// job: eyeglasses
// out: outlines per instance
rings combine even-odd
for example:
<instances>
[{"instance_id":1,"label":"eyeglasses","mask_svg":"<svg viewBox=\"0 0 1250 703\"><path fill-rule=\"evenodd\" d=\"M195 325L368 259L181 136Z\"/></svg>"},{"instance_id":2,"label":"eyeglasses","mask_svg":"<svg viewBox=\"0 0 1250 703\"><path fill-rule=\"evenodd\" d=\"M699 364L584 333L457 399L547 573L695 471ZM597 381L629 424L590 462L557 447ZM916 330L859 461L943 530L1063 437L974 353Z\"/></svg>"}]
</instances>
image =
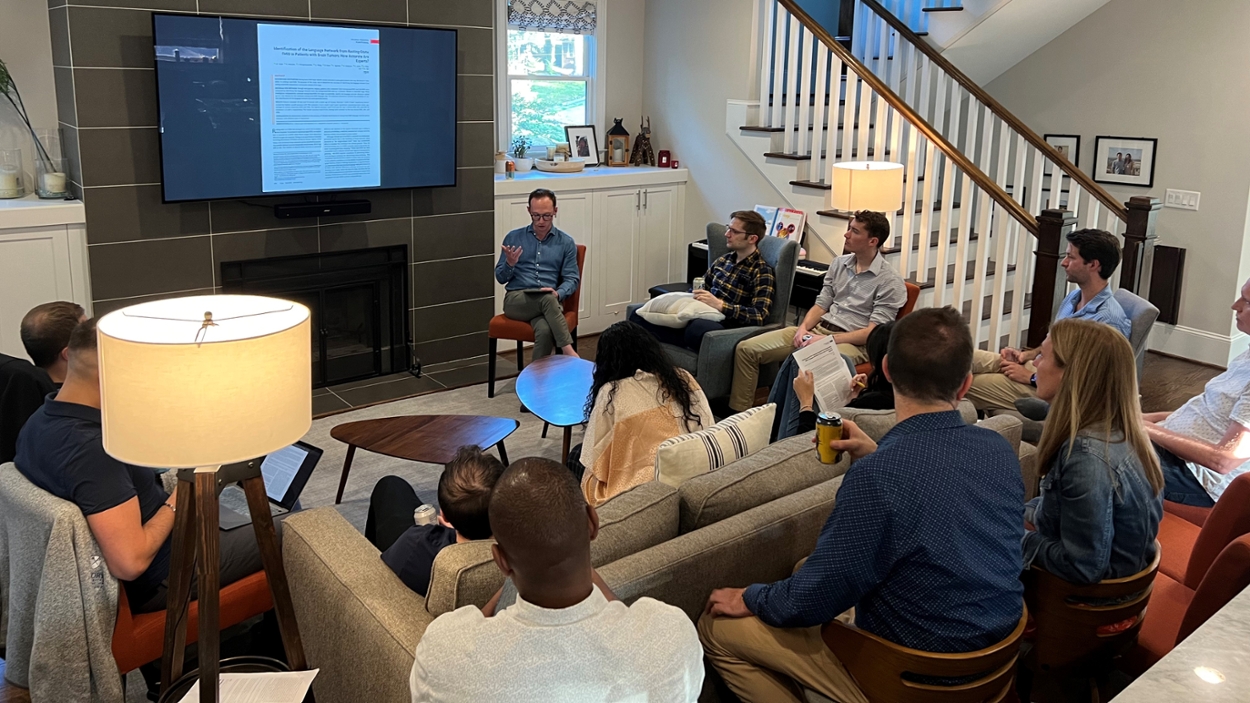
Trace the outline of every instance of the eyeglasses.
<instances>
[{"instance_id":1,"label":"eyeglasses","mask_svg":"<svg viewBox=\"0 0 1250 703\"><path fill-rule=\"evenodd\" d=\"M748 234L744 230L740 230L736 229L731 226L727 226L725 231L738 235L745 236Z\"/></svg>"},{"instance_id":2,"label":"eyeglasses","mask_svg":"<svg viewBox=\"0 0 1250 703\"><path fill-rule=\"evenodd\" d=\"M531 213L531 217L533 221L543 221L548 222L552 221L555 215L553 213L541 214Z\"/></svg>"}]
</instances>

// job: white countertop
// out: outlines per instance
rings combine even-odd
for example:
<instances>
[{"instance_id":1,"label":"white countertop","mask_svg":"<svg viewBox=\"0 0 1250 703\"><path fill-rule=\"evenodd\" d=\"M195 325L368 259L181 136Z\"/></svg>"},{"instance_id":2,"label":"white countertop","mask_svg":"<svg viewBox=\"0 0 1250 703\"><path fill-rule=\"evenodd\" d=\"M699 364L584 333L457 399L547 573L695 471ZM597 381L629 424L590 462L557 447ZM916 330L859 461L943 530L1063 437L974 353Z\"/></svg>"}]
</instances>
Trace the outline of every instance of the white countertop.
<instances>
[{"instance_id":1,"label":"white countertop","mask_svg":"<svg viewBox=\"0 0 1250 703\"><path fill-rule=\"evenodd\" d=\"M32 193L21 198L13 199L0 199L0 230L10 229L85 223L85 209L81 200L42 200Z\"/></svg>"},{"instance_id":2,"label":"white countertop","mask_svg":"<svg viewBox=\"0 0 1250 703\"><path fill-rule=\"evenodd\" d=\"M534 170L523 173L516 173L513 179L508 179L502 174L495 174L495 195L500 196L525 195L536 188L545 187L554 190L582 190L619 188L650 185L684 183L688 180L689 171L684 168L675 169L652 167L620 167L598 166L576 173L551 173Z\"/></svg>"}]
</instances>

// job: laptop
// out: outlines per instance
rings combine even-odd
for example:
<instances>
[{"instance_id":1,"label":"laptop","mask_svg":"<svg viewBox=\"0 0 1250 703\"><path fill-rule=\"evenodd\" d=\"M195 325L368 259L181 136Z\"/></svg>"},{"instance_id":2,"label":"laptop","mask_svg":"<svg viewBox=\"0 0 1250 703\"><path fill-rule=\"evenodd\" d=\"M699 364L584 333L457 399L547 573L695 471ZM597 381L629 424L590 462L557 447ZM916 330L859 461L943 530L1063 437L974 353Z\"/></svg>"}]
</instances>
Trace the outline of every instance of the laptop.
<instances>
[{"instance_id":1,"label":"laptop","mask_svg":"<svg viewBox=\"0 0 1250 703\"><path fill-rule=\"evenodd\" d=\"M322 455L322 450L310 444L300 441L266 456L261 465L261 471L271 508L271 513L276 515L293 510L312 472ZM219 503L219 529L226 531L251 524L251 515L238 512Z\"/></svg>"}]
</instances>

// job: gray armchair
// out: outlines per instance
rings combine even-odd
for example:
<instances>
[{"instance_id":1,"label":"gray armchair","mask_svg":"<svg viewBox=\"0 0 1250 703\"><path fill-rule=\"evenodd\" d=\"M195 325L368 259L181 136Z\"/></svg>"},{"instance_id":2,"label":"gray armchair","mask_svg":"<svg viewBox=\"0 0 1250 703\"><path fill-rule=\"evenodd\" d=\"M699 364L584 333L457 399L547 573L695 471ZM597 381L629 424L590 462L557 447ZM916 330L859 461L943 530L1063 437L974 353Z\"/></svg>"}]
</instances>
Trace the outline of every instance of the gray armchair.
<instances>
[{"instance_id":1,"label":"gray armchair","mask_svg":"<svg viewBox=\"0 0 1250 703\"><path fill-rule=\"evenodd\" d=\"M797 242L777 237L765 236L758 244L762 257L774 268L776 280L774 299L764 326L717 330L705 335L698 353L684 348L666 344L662 345L666 353L675 365L693 374L708 398L719 398L729 395L733 378L735 348L740 341L784 326L795 275L799 247ZM709 266L718 258L728 253L724 238L725 224L709 223L707 229ZM761 369L760 384L768 385L776 374L777 368ZM637 304L629 307L630 314L642 305Z\"/></svg>"},{"instance_id":2,"label":"gray armchair","mask_svg":"<svg viewBox=\"0 0 1250 703\"><path fill-rule=\"evenodd\" d=\"M1115 289L1113 296L1123 309L1131 324L1129 339L1136 359L1137 375L1140 381L1144 362L1144 357L1150 332L1160 313L1156 306L1125 289Z\"/></svg>"}]
</instances>

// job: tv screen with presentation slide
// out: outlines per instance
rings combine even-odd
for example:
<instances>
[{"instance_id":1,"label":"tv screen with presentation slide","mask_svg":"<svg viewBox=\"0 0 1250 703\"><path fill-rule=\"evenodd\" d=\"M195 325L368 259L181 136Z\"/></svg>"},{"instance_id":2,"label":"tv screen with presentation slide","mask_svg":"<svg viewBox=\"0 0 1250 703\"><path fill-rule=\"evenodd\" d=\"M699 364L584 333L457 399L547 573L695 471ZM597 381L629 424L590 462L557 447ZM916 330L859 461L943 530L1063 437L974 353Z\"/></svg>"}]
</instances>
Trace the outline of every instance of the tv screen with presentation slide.
<instances>
[{"instance_id":1,"label":"tv screen with presentation slide","mask_svg":"<svg viewBox=\"0 0 1250 703\"><path fill-rule=\"evenodd\" d=\"M273 195L446 186L456 184L456 34L455 30L153 13L163 192L165 202L241 198Z\"/></svg>"}]
</instances>

